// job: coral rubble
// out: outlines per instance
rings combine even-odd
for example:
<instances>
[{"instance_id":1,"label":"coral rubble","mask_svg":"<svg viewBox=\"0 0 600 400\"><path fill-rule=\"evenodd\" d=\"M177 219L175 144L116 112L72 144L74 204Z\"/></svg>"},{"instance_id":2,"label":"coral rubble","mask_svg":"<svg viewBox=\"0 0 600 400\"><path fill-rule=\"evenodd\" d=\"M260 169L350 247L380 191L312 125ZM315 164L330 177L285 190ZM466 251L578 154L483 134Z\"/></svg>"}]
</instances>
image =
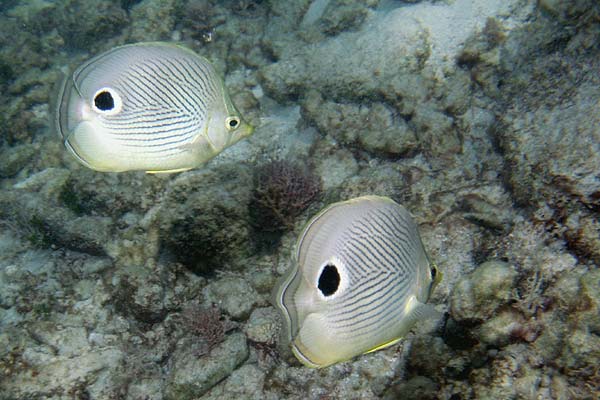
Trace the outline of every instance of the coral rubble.
<instances>
[{"instance_id":1,"label":"coral rubble","mask_svg":"<svg viewBox=\"0 0 600 400\"><path fill-rule=\"evenodd\" d=\"M241 0L29 1L13 0L0 3L0 220L0 399L398 399L595 399L600 391L600 119L600 24L600 5L594 0L457 0L453 1L341 0L256 1ZM280 319L268 300L276 280L290 265L292 247L304 223L324 205L366 194L387 195L407 207L418 222L426 249L445 276L430 301L446 314L441 323L423 322L398 344L322 370L305 369L279 346ZM68 68L117 45L143 40L178 41L214 62L238 108L257 129L251 138L225 151L201 169L168 175L96 173L77 164L63 149L53 124L54 87Z\"/></svg>"}]
</instances>

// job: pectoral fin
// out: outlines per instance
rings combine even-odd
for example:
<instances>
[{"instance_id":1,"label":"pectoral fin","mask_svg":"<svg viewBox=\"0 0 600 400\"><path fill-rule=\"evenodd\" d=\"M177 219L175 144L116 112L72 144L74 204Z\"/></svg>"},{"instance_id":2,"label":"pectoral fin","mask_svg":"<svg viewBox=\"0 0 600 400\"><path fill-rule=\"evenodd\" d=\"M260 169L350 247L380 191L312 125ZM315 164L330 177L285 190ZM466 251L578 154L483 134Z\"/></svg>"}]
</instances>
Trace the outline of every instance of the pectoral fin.
<instances>
[{"instance_id":1,"label":"pectoral fin","mask_svg":"<svg viewBox=\"0 0 600 400\"><path fill-rule=\"evenodd\" d=\"M399 337L379 345L365 352L365 354L373 352L393 345L399 342L404 336L417 322L431 318L439 318L442 314L433 307L432 305L419 302L416 298L412 297L404 308L408 311L402 322L402 328L399 333Z\"/></svg>"}]
</instances>

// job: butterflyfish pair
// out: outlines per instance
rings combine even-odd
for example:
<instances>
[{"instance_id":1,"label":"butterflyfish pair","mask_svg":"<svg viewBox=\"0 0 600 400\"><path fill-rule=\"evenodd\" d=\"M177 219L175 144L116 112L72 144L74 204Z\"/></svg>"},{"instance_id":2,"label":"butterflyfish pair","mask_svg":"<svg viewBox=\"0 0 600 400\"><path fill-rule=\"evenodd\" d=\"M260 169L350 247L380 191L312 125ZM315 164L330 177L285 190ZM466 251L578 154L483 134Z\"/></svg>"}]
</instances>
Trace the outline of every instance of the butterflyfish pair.
<instances>
[{"instance_id":1,"label":"butterflyfish pair","mask_svg":"<svg viewBox=\"0 0 600 400\"><path fill-rule=\"evenodd\" d=\"M397 343L419 320L438 314L431 305L425 305L441 275L425 252L416 224L406 209L390 199L376 196L366 196L330 205L310 220L297 242L293 267L275 290L275 302L285 321L285 341L290 343L292 351L303 364L312 367L324 367ZM57 128L67 149L84 165L94 170L115 172L137 170L152 172L176 172L198 167L251 133L253 128L244 121L230 99L222 81L209 61L180 46L163 43L142 43L118 47L99 55L80 66L62 84L55 116Z\"/></svg>"}]
</instances>

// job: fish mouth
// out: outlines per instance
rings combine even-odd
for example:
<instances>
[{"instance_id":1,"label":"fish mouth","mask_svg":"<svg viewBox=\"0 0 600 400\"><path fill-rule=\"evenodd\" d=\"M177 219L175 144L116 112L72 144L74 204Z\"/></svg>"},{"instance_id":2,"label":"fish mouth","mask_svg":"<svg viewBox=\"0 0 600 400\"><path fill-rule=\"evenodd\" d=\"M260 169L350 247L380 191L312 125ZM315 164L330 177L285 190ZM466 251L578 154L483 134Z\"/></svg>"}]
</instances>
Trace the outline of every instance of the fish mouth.
<instances>
[{"instance_id":1,"label":"fish mouth","mask_svg":"<svg viewBox=\"0 0 600 400\"><path fill-rule=\"evenodd\" d=\"M241 131L239 135L241 139L242 138L247 137L252 135L254 133L255 129L255 127L244 121L243 125L244 126L240 127Z\"/></svg>"},{"instance_id":2,"label":"fish mouth","mask_svg":"<svg viewBox=\"0 0 600 400\"><path fill-rule=\"evenodd\" d=\"M240 141L241 140L250 136L254 133L255 129L253 126L244 122L242 126L241 126L230 136L226 146L228 147L233 145Z\"/></svg>"}]
</instances>

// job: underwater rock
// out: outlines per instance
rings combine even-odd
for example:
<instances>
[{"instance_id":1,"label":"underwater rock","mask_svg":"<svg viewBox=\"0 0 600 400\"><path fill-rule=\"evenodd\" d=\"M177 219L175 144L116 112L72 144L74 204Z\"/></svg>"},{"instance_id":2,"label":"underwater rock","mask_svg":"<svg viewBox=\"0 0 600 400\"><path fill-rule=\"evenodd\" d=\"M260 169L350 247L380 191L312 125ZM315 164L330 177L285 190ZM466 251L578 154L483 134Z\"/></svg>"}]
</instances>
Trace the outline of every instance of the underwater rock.
<instances>
[{"instance_id":1,"label":"underwater rock","mask_svg":"<svg viewBox=\"0 0 600 400\"><path fill-rule=\"evenodd\" d=\"M523 317L517 310L509 308L501 311L486 321L476 329L477 338L488 345L496 347L502 347L507 345L511 340L516 339L516 335L520 334L521 330L524 330L525 321ZM524 332L521 334L526 341L533 341L537 335L533 328L530 334Z\"/></svg>"},{"instance_id":2,"label":"underwater rock","mask_svg":"<svg viewBox=\"0 0 600 400\"><path fill-rule=\"evenodd\" d=\"M595 332L591 332L585 329L579 329L569 332L569 335L565 338L563 351L561 358L562 363L572 374L579 370L588 370L594 367L594 361L600 359L600 335ZM587 375L588 381L593 381L593 374Z\"/></svg>"},{"instance_id":3,"label":"underwater rock","mask_svg":"<svg viewBox=\"0 0 600 400\"><path fill-rule=\"evenodd\" d=\"M471 193L461 197L459 201L460 208L465 211L463 217L474 223L499 232L508 231L512 224L513 216L510 209L501 205L496 205L485 197L475 193Z\"/></svg>"},{"instance_id":4,"label":"underwater rock","mask_svg":"<svg viewBox=\"0 0 600 400\"><path fill-rule=\"evenodd\" d=\"M184 27L183 35L188 35L192 38L198 40L207 42L211 41L214 28L224 22L225 16L223 15L219 15L221 11L218 6L209 1L203 1L193 0L187 2L183 9L183 15L182 24Z\"/></svg>"},{"instance_id":5,"label":"underwater rock","mask_svg":"<svg viewBox=\"0 0 600 400\"><path fill-rule=\"evenodd\" d=\"M222 314L220 309L216 306L204 307L194 304L186 306L181 314L182 330L188 335L202 342L202 346L195 350L198 356L210 353L214 348L225 340L225 334L236 327L236 324L232 323L227 317Z\"/></svg>"},{"instance_id":6,"label":"underwater rock","mask_svg":"<svg viewBox=\"0 0 600 400\"><path fill-rule=\"evenodd\" d=\"M580 213L569 215L563 225L568 229L564 234L568 246L574 254L583 260L591 259L595 263L600 262L600 207L597 211L586 213L588 207L581 207ZM561 205L557 205L558 213L562 212ZM592 209L596 210L596 206Z\"/></svg>"},{"instance_id":7,"label":"underwater rock","mask_svg":"<svg viewBox=\"0 0 600 400\"><path fill-rule=\"evenodd\" d=\"M337 34L343 31L348 31L357 29L364 21L369 11L378 6L379 0L369 0L364 2L356 2L352 0L330 0L320 20L321 28L326 34L333 35Z\"/></svg>"},{"instance_id":8,"label":"underwater rock","mask_svg":"<svg viewBox=\"0 0 600 400\"><path fill-rule=\"evenodd\" d=\"M201 357L196 356L186 341L181 341L170 359L171 367L165 394L166 399L181 400L192 399L202 395L230 374L248 358L248 349L245 335L239 331L228 336L226 340L208 354Z\"/></svg>"},{"instance_id":9,"label":"underwater rock","mask_svg":"<svg viewBox=\"0 0 600 400\"><path fill-rule=\"evenodd\" d=\"M589 11L594 9L594 6L598 7L598 4L592 2L577 0L540 0L539 5L540 9L556 17L564 24L568 24L577 23L580 18L590 15L594 15ZM597 7L595 11L598 11Z\"/></svg>"},{"instance_id":10,"label":"underwater rock","mask_svg":"<svg viewBox=\"0 0 600 400\"><path fill-rule=\"evenodd\" d=\"M389 197L395 200L404 198L411 189L402 172L403 167L399 167L398 163L393 161L371 163L368 167L363 165L355 174L349 176L339 185L333 190L331 190L326 198L326 204L340 200L344 200L374 193L380 195ZM413 209L406 201L401 201L412 213Z\"/></svg>"},{"instance_id":11,"label":"underwater rock","mask_svg":"<svg viewBox=\"0 0 600 400\"><path fill-rule=\"evenodd\" d=\"M56 200L56 198L62 189L70 175L70 171L63 168L47 168L42 171L37 172L19 181L13 185L13 188L19 190L26 192L34 192L39 194L41 198L45 198L51 200Z\"/></svg>"},{"instance_id":12,"label":"underwater rock","mask_svg":"<svg viewBox=\"0 0 600 400\"><path fill-rule=\"evenodd\" d=\"M90 389L80 383L89 380L95 380L99 371L109 368L122 362L124 356L122 352L115 348L105 348L71 356L56 355L52 357L52 362L45 362L41 365L35 365L35 361L30 358L27 362L28 370L15 375L10 381L2 384L3 394L8 394L14 398L51 398L63 394L78 397L83 396ZM52 348L38 349L41 353L52 354Z\"/></svg>"},{"instance_id":13,"label":"underwater rock","mask_svg":"<svg viewBox=\"0 0 600 400\"><path fill-rule=\"evenodd\" d=\"M314 157L317 161L315 169L316 173L320 176L323 183L323 192L327 193L341 185L347 179L357 174L359 170L358 164L350 151L343 149L338 149L330 144L322 145L315 150Z\"/></svg>"},{"instance_id":14,"label":"underwater rock","mask_svg":"<svg viewBox=\"0 0 600 400\"><path fill-rule=\"evenodd\" d=\"M420 5L413 20L410 7L403 7L386 12L378 11L368 18L359 32L345 32L281 55L277 62L259 69L259 77L266 93L281 102L294 102L300 99L303 117L316 126L323 135L330 135L344 145L364 149L379 156L398 157L411 156L419 150L428 155L444 158L461 150L464 138L472 134L467 128L471 117L465 114L471 103L470 96L472 89L469 74L446 63L458 54L461 45L451 41L471 31L473 27L461 26L460 32L450 38L442 31L455 23L441 12L442 7ZM485 21L482 15L501 11L493 9L483 11L479 9L468 17ZM444 16L438 27L427 13L429 8ZM443 37L448 46L430 44L432 34ZM451 13L460 13L462 5L455 5ZM423 24L417 22L422 17L428 20ZM505 6L510 8L515 5L511 2Z\"/></svg>"},{"instance_id":15,"label":"underwater rock","mask_svg":"<svg viewBox=\"0 0 600 400\"><path fill-rule=\"evenodd\" d=\"M202 398L206 400L238 399L257 400L276 400L279 398L277 394L272 392L266 394L263 390L267 376L265 372L260 369L256 364L246 364L235 370L226 380L213 388L205 395Z\"/></svg>"},{"instance_id":16,"label":"underwater rock","mask_svg":"<svg viewBox=\"0 0 600 400\"><path fill-rule=\"evenodd\" d=\"M301 54L293 54L260 70L260 76L264 89L276 99L284 101L296 98L302 93L312 88L317 88L328 97L338 98L342 97L357 98L364 96L371 96L387 83L420 69L422 60L427 57L428 51L425 36L417 22L408 20L402 24L393 23L393 19L398 15L398 11L360 32L345 33L319 43L306 46L301 50ZM353 57L346 56L353 53ZM395 53L395 57L388 56Z\"/></svg>"},{"instance_id":17,"label":"underwater rock","mask_svg":"<svg viewBox=\"0 0 600 400\"><path fill-rule=\"evenodd\" d=\"M86 168L81 168L78 164L75 172L70 174L59 195L59 200L63 206L69 209L78 215L97 215L108 216L115 219L121 230L146 212L157 203L164 190L165 182L147 174L100 174Z\"/></svg>"},{"instance_id":18,"label":"underwater rock","mask_svg":"<svg viewBox=\"0 0 600 400\"><path fill-rule=\"evenodd\" d=\"M378 4L380 0L371 0L364 2L357 2L350 0L314 0L310 5L303 16L300 26L301 29L299 33L301 37L310 42L315 42L323 39L323 35L328 35L333 36L345 31L354 31L360 28L367 16Z\"/></svg>"},{"instance_id":19,"label":"underwater rock","mask_svg":"<svg viewBox=\"0 0 600 400\"><path fill-rule=\"evenodd\" d=\"M131 22L130 26L131 32L131 40L138 42L157 41L171 39L173 28L175 24L176 8L178 2L174 0L144 0L132 6L130 12Z\"/></svg>"},{"instance_id":20,"label":"underwater rock","mask_svg":"<svg viewBox=\"0 0 600 400\"><path fill-rule=\"evenodd\" d=\"M507 303L511 298L514 285L517 275L515 268L511 265L507 263L499 261L489 261L482 264L473 271L460 279L455 286L450 301L450 313L453 318L458 321L481 320L486 320L494 315L495 311L501 306Z\"/></svg>"},{"instance_id":21,"label":"underwater rock","mask_svg":"<svg viewBox=\"0 0 600 400\"><path fill-rule=\"evenodd\" d=\"M300 26L301 28L305 28L313 24L319 20L323 15L330 3L330 0L314 0L310 2L310 3L303 16Z\"/></svg>"},{"instance_id":22,"label":"underwater rock","mask_svg":"<svg viewBox=\"0 0 600 400\"><path fill-rule=\"evenodd\" d=\"M254 185L250 202L248 206L253 225L259 231L276 232L293 229L296 218L318 198L321 193L322 186L320 177L314 174L310 166L286 160L273 160L257 167L254 178Z\"/></svg>"},{"instance_id":23,"label":"underwater rock","mask_svg":"<svg viewBox=\"0 0 600 400\"><path fill-rule=\"evenodd\" d=\"M57 326L50 322L38 322L40 323L30 325L32 331L36 332L35 339L54 349L59 354L69 357L74 357L83 353L89 352L91 348L88 338L87 330L83 327L63 327Z\"/></svg>"},{"instance_id":24,"label":"underwater rock","mask_svg":"<svg viewBox=\"0 0 600 400\"><path fill-rule=\"evenodd\" d=\"M429 335L416 336L411 342L410 352L407 358L407 367L413 374L434 377L439 373L440 366L444 366L450 364L453 355L452 350L441 337L433 337Z\"/></svg>"},{"instance_id":25,"label":"underwater rock","mask_svg":"<svg viewBox=\"0 0 600 400\"><path fill-rule=\"evenodd\" d=\"M240 269L245 267L245 260L252 252L251 230L247 205L250 200L252 186L251 169L241 163L224 163L180 175L170 185L161 206L159 220L163 250L197 274L212 274L214 270L223 268Z\"/></svg>"},{"instance_id":26,"label":"underwater rock","mask_svg":"<svg viewBox=\"0 0 600 400\"><path fill-rule=\"evenodd\" d=\"M61 46L62 40L53 28L52 13L57 4L49 2L21 2L22 4L9 10L0 16L0 49L0 87L31 73L34 71L40 73L40 69L45 68L49 65L51 57L56 56L57 50L56 46Z\"/></svg>"},{"instance_id":27,"label":"underwater rock","mask_svg":"<svg viewBox=\"0 0 600 400\"><path fill-rule=\"evenodd\" d=\"M455 126L455 119L445 111L438 108L438 106L431 104L425 104L420 107L416 108L411 122L415 128L415 132L418 132L418 141L426 154L440 157L447 156L450 154L457 153L461 150L461 144L460 135Z\"/></svg>"},{"instance_id":28,"label":"underwater rock","mask_svg":"<svg viewBox=\"0 0 600 400\"><path fill-rule=\"evenodd\" d=\"M272 63L272 55L265 52L258 43L262 42L258 37L265 37L265 30L270 23L268 17L272 3L261 1L234 1L224 3L225 10L219 18L226 23L216 27L211 38L215 38L215 44L220 54L218 58L224 60L223 70L229 70L237 68L254 81L256 73L248 74L247 71ZM285 6L288 10L293 7L288 1ZM239 103L234 95L233 100L241 107L243 103ZM215 4L222 4L218 0Z\"/></svg>"},{"instance_id":29,"label":"underwater rock","mask_svg":"<svg viewBox=\"0 0 600 400\"><path fill-rule=\"evenodd\" d=\"M4 139L0 157L0 333L0 398L204 398L293 399L494 398L593 399L598 390L599 340L598 210L597 103L599 99L597 1L587 0L394 1L303 0L297 1L108 1L71 0L65 1L1 2L0 27L0 136ZM277 275L287 268L295 234L284 233L278 247L256 252L248 209L256 160L275 158L309 160L323 180L323 204L367 194L388 195L408 206L421 228L424 243L446 278L434 292L433 304L448 305L450 316L442 332L414 333L393 347L318 372L289 363L274 348L279 321L266 299ZM122 43L159 38L185 42L217 64L237 100L252 112L257 136L239 148L217 158L201 170L175 175L101 174L85 171L69 160L48 124L50 85L57 79L59 69L90 53ZM179 318L187 304L213 302L240 321L242 332L222 333L226 341L207 352L197 332ZM306 25L302 24L318 4L325 7Z\"/></svg>"},{"instance_id":30,"label":"underwater rock","mask_svg":"<svg viewBox=\"0 0 600 400\"><path fill-rule=\"evenodd\" d=\"M16 146L4 148L0 153L0 177L3 178L12 177L15 175L29 163L36 152L36 149L30 145L24 144Z\"/></svg>"},{"instance_id":31,"label":"underwater rock","mask_svg":"<svg viewBox=\"0 0 600 400\"><path fill-rule=\"evenodd\" d=\"M304 117L316 125L320 131L331 136L342 144L349 145L358 145L368 151L386 156L406 156L415 150L418 142L414 131L401 116L385 103L376 102L369 104L346 104L329 101L325 101L317 91L311 91L304 97L302 112Z\"/></svg>"},{"instance_id":32,"label":"underwater rock","mask_svg":"<svg viewBox=\"0 0 600 400\"><path fill-rule=\"evenodd\" d=\"M262 254L255 258L248 259L248 265L245 271L245 276L248 283L261 295L269 296L276 281L278 276L273 273L274 265L276 256L271 254Z\"/></svg>"},{"instance_id":33,"label":"underwater rock","mask_svg":"<svg viewBox=\"0 0 600 400\"><path fill-rule=\"evenodd\" d=\"M125 317L132 318L137 321L144 324L154 324L163 321L167 315L164 282L139 282L134 278L129 278L126 276L122 276L112 293L113 303L117 312ZM133 284L129 279L133 280Z\"/></svg>"},{"instance_id":34,"label":"underwater rock","mask_svg":"<svg viewBox=\"0 0 600 400\"><path fill-rule=\"evenodd\" d=\"M394 351L388 352L384 351L367 355L361 362L340 364L336 366L318 371L301 367L290 366L283 364L273 369L266 382L265 390L270 389L281 398L304 399L318 399L330 397L342 399L356 399L375 400L382 397L382 391L396 379L397 370L402 368L397 355L393 355ZM284 392L280 391L280 387L285 387Z\"/></svg>"},{"instance_id":35,"label":"underwater rock","mask_svg":"<svg viewBox=\"0 0 600 400\"><path fill-rule=\"evenodd\" d=\"M159 264L149 263L151 265L125 265L116 272L114 278L115 285L111 293L111 301L117 313L143 324L155 324L163 321L170 310L176 308L182 301L183 293L174 293L173 287L176 283L176 268ZM196 280L188 278L191 284L199 284Z\"/></svg>"},{"instance_id":36,"label":"underwater rock","mask_svg":"<svg viewBox=\"0 0 600 400\"><path fill-rule=\"evenodd\" d=\"M491 399L531 398L531 391L535 392L539 383L540 371L531 367L527 360L528 353L523 345L513 345L506 349L505 351L489 361L487 368L478 368L473 371L470 378L477 383L471 387L474 398ZM532 383L532 377L537 378ZM524 380L529 385L523 385Z\"/></svg>"},{"instance_id":37,"label":"underwater rock","mask_svg":"<svg viewBox=\"0 0 600 400\"><path fill-rule=\"evenodd\" d=\"M58 198L70 174L66 169L48 168L14 184L12 190L1 191L0 199L1 209L0 216L19 229L21 236L28 239L33 245L43 248L54 246L63 247L96 255L106 254L106 247L110 242L112 226L112 219L100 216L78 215L60 204Z\"/></svg>"},{"instance_id":38,"label":"underwater rock","mask_svg":"<svg viewBox=\"0 0 600 400\"><path fill-rule=\"evenodd\" d=\"M225 277L207 285L203 291L204 301L210 304L216 304L235 320L244 320L248 318L252 309L259 302L259 296L252 286L245 280L241 278L231 277Z\"/></svg>"},{"instance_id":39,"label":"underwater rock","mask_svg":"<svg viewBox=\"0 0 600 400\"><path fill-rule=\"evenodd\" d=\"M392 100L415 99L414 93L427 93L427 85L443 82L442 76L450 71L452 67L448 68L460 52L465 40L471 35L475 35L488 18L492 18L496 15L508 15L517 8L518 19L521 13L527 15L528 8L514 1L494 1L474 6L468 0L442 4L419 4L411 7L388 4L373 12L358 32L344 32L337 36L301 48L290 46L284 54L277 54L277 62L261 70L260 74L269 93L281 99L297 97L311 88L317 88L328 98L376 98L381 95ZM399 90L406 82L419 80L420 73L427 63L433 68L444 70L429 76L421 76L422 85L412 85L414 90ZM277 41L277 37L266 40Z\"/></svg>"},{"instance_id":40,"label":"underwater rock","mask_svg":"<svg viewBox=\"0 0 600 400\"><path fill-rule=\"evenodd\" d=\"M488 75L494 79L480 81L483 87L497 99L497 122L491 131L504 157L506 169L506 180L518 204L530 208L536 221L558 237L566 240L569 249L582 260L591 260L597 263L600 259L600 227L597 223L600 213L600 153L597 149L600 137L597 127L600 123L597 107L600 96L600 79L596 72L600 66L597 47L598 33L591 25L600 13L600 7L596 2L578 1L559 2L542 0L540 7L549 13L543 13L527 27L513 31L500 48L504 56L497 66L492 66L483 61L476 61L472 71ZM566 26L576 20L579 28L573 32ZM537 56L525 63L533 51Z\"/></svg>"},{"instance_id":41,"label":"underwater rock","mask_svg":"<svg viewBox=\"0 0 600 400\"><path fill-rule=\"evenodd\" d=\"M573 373L577 370L586 370L595 362L600 359L600 294L598 290L600 283L600 270L595 268L590 270L575 269L562 276L548 291L548 296L556 301L560 307L554 320L546 322L547 328L540 338L543 344L554 344L551 346L541 347L546 353L550 348L555 351L547 356L552 357L559 353L558 362L567 368L569 373ZM594 376L587 376L589 380Z\"/></svg>"},{"instance_id":42,"label":"underwater rock","mask_svg":"<svg viewBox=\"0 0 600 400\"><path fill-rule=\"evenodd\" d=\"M600 260L600 227L597 222L600 211L600 182L597 175L600 170L600 154L592 143L600 143L600 134L596 128L600 123L596 110L600 95L600 82L593 71L582 71L575 67L573 73L580 76L578 86L573 86L571 80L554 82L554 90L571 93L569 103L550 101L548 105L545 97L535 100L533 104L515 104L502 120L507 125L499 137L504 150L507 163L513 167L509 171L509 182L518 201L536 208L550 207L552 213L540 214L541 223L551 226L557 224L567 228L563 233L575 254L588 259ZM562 62L549 60L547 66L541 65L542 69L554 67ZM552 81L558 78L549 76ZM587 114L587 118L580 117Z\"/></svg>"},{"instance_id":43,"label":"underwater rock","mask_svg":"<svg viewBox=\"0 0 600 400\"><path fill-rule=\"evenodd\" d=\"M89 2L85 0L69 0L58 3L53 12L43 16L47 25L51 26L57 29L65 44L71 47L92 51L104 46L107 41L116 36L124 29L129 21L129 17L124 9L120 7L119 2L104 0Z\"/></svg>"},{"instance_id":44,"label":"underwater rock","mask_svg":"<svg viewBox=\"0 0 600 400\"><path fill-rule=\"evenodd\" d=\"M600 286L600 269L591 269L581 278L582 293L583 301L589 302L588 309L584 310L581 316L588 326L590 332L592 332L598 336L600 335L600 292L598 289Z\"/></svg>"},{"instance_id":45,"label":"underwater rock","mask_svg":"<svg viewBox=\"0 0 600 400\"><path fill-rule=\"evenodd\" d=\"M8 296L0 309L0 349L0 389L3 395L13 398L28 398L79 397L88 392L92 398L103 398L96 393L97 386L109 387L115 382L103 374L120 366L125 357L121 335L129 329L128 324L105 307L109 297L107 287L99 277L111 264L108 259L92 257L67 251L28 250L0 260L0 292ZM103 382L98 384L82 384L82 382ZM6 265L14 262L14 269ZM20 315L20 320L13 318Z\"/></svg>"},{"instance_id":46,"label":"underwater rock","mask_svg":"<svg viewBox=\"0 0 600 400\"><path fill-rule=\"evenodd\" d=\"M244 331L250 341L270 344L275 343L280 327L279 317L277 311L271 307L267 307L265 308L257 308L253 310L244 329Z\"/></svg>"},{"instance_id":47,"label":"underwater rock","mask_svg":"<svg viewBox=\"0 0 600 400\"><path fill-rule=\"evenodd\" d=\"M438 399L437 392L439 388L435 382L424 376L416 376L392 387L387 391L383 397L386 400L400 399L413 400L433 400Z\"/></svg>"}]
</instances>

